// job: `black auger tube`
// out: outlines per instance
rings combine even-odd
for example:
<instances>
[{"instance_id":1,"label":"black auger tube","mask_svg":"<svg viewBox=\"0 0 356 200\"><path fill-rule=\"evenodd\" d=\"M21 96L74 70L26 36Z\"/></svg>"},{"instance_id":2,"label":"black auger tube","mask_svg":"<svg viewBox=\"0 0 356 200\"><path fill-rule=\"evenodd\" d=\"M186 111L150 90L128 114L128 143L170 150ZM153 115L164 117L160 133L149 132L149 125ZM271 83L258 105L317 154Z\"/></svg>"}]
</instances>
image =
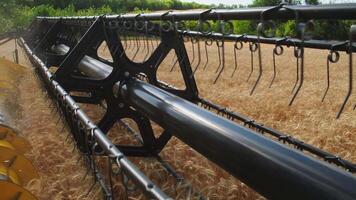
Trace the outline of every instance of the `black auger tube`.
<instances>
[{"instance_id":1,"label":"black auger tube","mask_svg":"<svg viewBox=\"0 0 356 200\"><path fill-rule=\"evenodd\" d=\"M350 174L299 152L258 134L251 130L230 121L156 87L138 80L133 79L125 83L118 91L125 100L129 104L200 153L264 196L270 199L325 199L356 199L356 178Z\"/></svg>"},{"instance_id":2,"label":"black auger tube","mask_svg":"<svg viewBox=\"0 0 356 200\"><path fill-rule=\"evenodd\" d=\"M270 199L294 199L299 200L314 199L356 199L356 177L333 166L263 136L253 131L210 112L196 105L147 83L132 78L124 83L115 85L113 91L123 97L125 102L130 105L200 153L264 196ZM85 73L95 67L90 64L93 58L86 56L80 64L80 69ZM106 70L97 70L98 77L107 76Z\"/></svg>"}]
</instances>

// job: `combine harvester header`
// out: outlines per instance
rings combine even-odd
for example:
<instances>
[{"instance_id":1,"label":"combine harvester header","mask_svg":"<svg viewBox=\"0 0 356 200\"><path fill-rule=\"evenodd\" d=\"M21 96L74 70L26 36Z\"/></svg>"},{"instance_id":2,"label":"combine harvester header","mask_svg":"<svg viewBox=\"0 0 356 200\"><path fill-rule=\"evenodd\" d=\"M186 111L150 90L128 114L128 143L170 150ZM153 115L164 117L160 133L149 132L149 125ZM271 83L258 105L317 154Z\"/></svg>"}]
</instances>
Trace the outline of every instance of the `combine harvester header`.
<instances>
[{"instance_id":1,"label":"combine harvester header","mask_svg":"<svg viewBox=\"0 0 356 200\"><path fill-rule=\"evenodd\" d=\"M274 44L273 57L283 54L283 47L292 47L297 61L297 78L289 104L292 105L304 83L304 72L305 48L326 49L330 51L327 63L337 62L341 51L349 53L349 85L348 92L337 115L340 117L352 94L353 76L352 55L356 50L356 24L350 27L349 40L343 41L313 40L310 35L313 30L314 20L328 19L337 20L356 19L356 4L309 6L297 6L284 3L274 7L252 8L229 10L215 10L135 14L82 17L38 17L32 24L20 40L40 76L49 95L55 102L70 128L73 138L88 164L102 189L105 199L113 199L115 195L110 180L119 173L111 173L106 178L95 157L106 157L111 161L110 172L116 165L125 181L130 180L150 198L157 199L171 199L161 189L147 178L127 157L151 157L160 159L159 154L168 142L174 136L268 199L356 199L356 165L352 163L294 138L286 134L268 127L238 113L232 112L201 97L198 91L194 73L207 67L201 57L201 42L206 49L216 44L219 54L219 65L213 82L216 83L225 70L225 44L229 41L234 42L235 72L237 68L236 54L248 42L253 64L253 52L258 53L257 70L251 65L251 73L259 73L251 91L251 96L259 84L263 71L262 50L260 44ZM133 129L122 119L131 119L138 125L141 146L114 144L106 135L116 123L120 122L128 131ZM172 70L178 66L182 73L185 89L181 90L158 79L157 72L162 62L173 49L176 58L172 63ZM297 36L293 37L275 38L276 26L274 20L293 20L296 25ZM255 20L259 21L255 35L235 35L233 20ZM94 124L77 103L104 105L106 112L98 124ZM105 59L98 54L98 50L104 41L113 59ZM159 137L155 137L151 121L162 127L163 131ZM191 43L193 50L193 60L189 59L185 43ZM193 31L188 29L187 21L196 21L196 26ZM276 65L274 61L275 72L270 84L271 87L276 76ZM217 29L213 31L212 21L216 21ZM177 176L171 168L167 167L168 171ZM134 52L134 56L129 56L128 51Z\"/></svg>"}]
</instances>

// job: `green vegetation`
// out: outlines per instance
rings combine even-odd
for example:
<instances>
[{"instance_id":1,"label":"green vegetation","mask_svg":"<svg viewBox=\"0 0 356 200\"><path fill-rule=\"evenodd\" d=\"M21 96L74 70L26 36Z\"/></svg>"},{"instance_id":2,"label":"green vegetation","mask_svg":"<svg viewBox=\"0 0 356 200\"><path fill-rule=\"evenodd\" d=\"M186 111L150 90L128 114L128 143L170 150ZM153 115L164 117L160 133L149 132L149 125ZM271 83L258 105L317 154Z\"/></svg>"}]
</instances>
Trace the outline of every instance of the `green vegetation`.
<instances>
[{"instance_id":1,"label":"green vegetation","mask_svg":"<svg viewBox=\"0 0 356 200\"><path fill-rule=\"evenodd\" d=\"M0 9L0 33L6 32L12 30L21 29L29 25L35 16L84 16L106 14L149 11L164 10L182 10L213 7L214 8L233 8L242 7L241 5L227 6L221 4L209 6L191 2L182 2L179 0L1 0ZM347 39L349 26L355 21L340 21L336 23L335 21L316 21L315 34L316 38L343 39ZM233 21L234 27L234 33L239 34L256 34L257 21L245 21ZM276 29L277 36L291 36L295 35L295 21L280 21L276 20ZM270 6L279 4L282 0L254 0L250 7L261 6ZM189 28L194 29L197 22L187 22ZM217 31L218 27L217 22L212 22L213 30ZM318 4L318 0L305 0L310 4ZM328 31L330 30L338 30L336 31Z\"/></svg>"},{"instance_id":2,"label":"green vegetation","mask_svg":"<svg viewBox=\"0 0 356 200\"><path fill-rule=\"evenodd\" d=\"M0 33L16 29L20 29L29 25L35 16L74 16L97 15L104 14L123 13L135 11L138 12L142 10L148 11L155 10L166 10L173 9L182 10L186 9L207 8L207 6L195 3L188 3L177 0L1 0L0 9Z\"/></svg>"}]
</instances>

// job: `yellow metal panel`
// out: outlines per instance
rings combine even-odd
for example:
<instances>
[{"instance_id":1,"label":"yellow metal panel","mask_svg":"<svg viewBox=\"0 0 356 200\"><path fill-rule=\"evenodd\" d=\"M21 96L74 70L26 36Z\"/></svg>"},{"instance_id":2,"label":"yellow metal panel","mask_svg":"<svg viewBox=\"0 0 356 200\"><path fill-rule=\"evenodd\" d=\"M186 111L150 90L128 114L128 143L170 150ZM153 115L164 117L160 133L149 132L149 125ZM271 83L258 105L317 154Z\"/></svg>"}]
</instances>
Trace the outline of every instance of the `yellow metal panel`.
<instances>
[{"instance_id":1,"label":"yellow metal panel","mask_svg":"<svg viewBox=\"0 0 356 200\"><path fill-rule=\"evenodd\" d=\"M22 154L26 153L27 152L31 149L31 146L28 141L24 138L16 131L10 127L7 126L0 123L0 144L2 139L8 142L13 146L16 151ZM1 147L1 143L0 145Z\"/></svg>"},{"instance_id":2,"label":"yellow metal panel","mask_svg":"<svg viewBox=\"0 0 356 200\"><path fill-rule=\"evenodd\" d=\"M9 149L14 150L16 149L12 146L14 145L11 145L8 141L4 140L0 140L0 147L8 148Z\"/></svg>"},{"instance_id":3,"label":"yellow metal panel","mask_svg":"<svg viewBox=\"0 0 356 200\"><path fill-rule=\"evenodd\" d=\"M9 182L4 181L0 181L0 200L15 200L13 199L20 200L36 200L36 197L35 197L27 190L23 188L16 184Z\"/></svg>"},{"instance_id":4,"label":"yellow metal panel","mask_svg":"<svg viewBox=\"0 0 356 200\"><path fill-rule=\"evenodd\" d=\"M1 164L0 165L0 175L2 175L8 178L11 182L16 184L21 185L21 183L18 176L15 171L6 167L5 165Z\"/></svg>"},{"instance_id":5,"label":"yellow metal panel","mask_svg":"<svg viewBox=\"0 0 356 200\"><path fill-rule=\"evenodd\" d=\"M17 118L21 116L21 106L17 100L20 92L19 83L24 75L30 70L20 65L14 63L3 58L0 58L0 200L37 200L30 192L20 186L27 184L32 179L38 178L38 175L34 167L28 159L21 154L26 153L31 147L27 140L22 137L16 130L12 128Z\"/></svg>"},{"instance_id":6,"label":"yellow metal panel","mask_svg":"<svg viewBox=\"0 0 356 200\"><path fill-rule=\"evenodd\" d=\"M23 185L27 184L30 180L37 178L39 177L35 168L27 158L15 151L2 147L0 147L0 163L4 164L7 167L13 170L18 175L20 184Z\"/></svg>"}]
</instances>

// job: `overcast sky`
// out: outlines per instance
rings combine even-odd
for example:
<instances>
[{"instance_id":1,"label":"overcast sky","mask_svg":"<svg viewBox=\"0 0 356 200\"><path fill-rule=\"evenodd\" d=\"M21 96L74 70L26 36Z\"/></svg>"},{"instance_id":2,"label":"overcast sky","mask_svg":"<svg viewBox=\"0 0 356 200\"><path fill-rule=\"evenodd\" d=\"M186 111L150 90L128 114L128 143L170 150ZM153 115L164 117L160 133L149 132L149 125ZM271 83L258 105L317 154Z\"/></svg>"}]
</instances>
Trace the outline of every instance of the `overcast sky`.
<instances>
[{"instance_id":1,"label":"overcast sky","mask_svg":"<svg viewBox=\"0 0 356 200\"><path fill-rule=\"evenodd\" d=\"M193 2L193 1L198 3L209 4L219 4L221 3L229 5L235 4L239 5L239 4L243 5L247 5L252 3L253 0L181 0L184 1L189 2ZM321 1L323 3L352 3L350 2L356 3L356 0L318 0Z\"/></svg>"}]
</instances>

